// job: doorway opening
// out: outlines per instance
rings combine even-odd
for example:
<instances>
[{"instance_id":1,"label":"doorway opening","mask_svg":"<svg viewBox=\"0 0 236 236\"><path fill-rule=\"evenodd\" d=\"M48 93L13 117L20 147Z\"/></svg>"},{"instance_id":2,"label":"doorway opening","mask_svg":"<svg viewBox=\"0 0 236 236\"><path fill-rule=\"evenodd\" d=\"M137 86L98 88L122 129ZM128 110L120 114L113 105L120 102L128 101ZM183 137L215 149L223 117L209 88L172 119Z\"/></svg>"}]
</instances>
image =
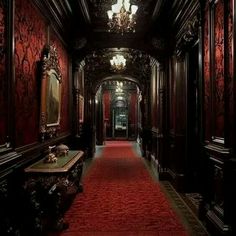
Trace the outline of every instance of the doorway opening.
<instances>
[{"instance_id":1,"label":"doorway opening","mask_svg":"<svg viewBox=\"0 0 236 236\"><path fill-rule=\"evenodd\" d=\"M110 79L102 82L96 94L96 106L95 110L96 130L96 145L102 145L105 141L114 140L125 140L136 141L139 135L139 130L141 122L140 107L141 96L141 92L137 84L133 81L127 79L117 78L115 79Z\"/></svg>"},{"instance_id":2,"label":"doorway opening","mask_svg":"<svg viewBox=\"0 0 236 236\"><path fill-rule=\"evenodd\" d=\"M123 100L117 100L113 108L113 123L112 127L113 131L113 136L112 134L113 139L128 139L128 111L127 102Z\"/></svg>"}]
</instances>

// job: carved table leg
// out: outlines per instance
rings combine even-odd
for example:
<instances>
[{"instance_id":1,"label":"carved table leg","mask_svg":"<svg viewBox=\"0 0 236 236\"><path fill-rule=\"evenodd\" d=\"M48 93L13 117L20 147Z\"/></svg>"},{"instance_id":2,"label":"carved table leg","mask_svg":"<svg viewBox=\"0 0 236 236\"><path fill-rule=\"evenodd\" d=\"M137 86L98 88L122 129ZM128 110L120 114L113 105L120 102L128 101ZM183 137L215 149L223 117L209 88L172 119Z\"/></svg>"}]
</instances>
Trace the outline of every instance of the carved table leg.
<instances>
[{"instance_id":1,"label":"carved table leg","mask_svg":"<svg viewBox=\"0 0 236 236\"><path fill-rule=\"evenodd\" d=\"M62 190L57 187L56 187L52 193L51 191L50 202L50 217L52 222L51 229L53 230L60 231L68 228L69 226L70 225L66 222L64 222L64 217L63 219L64 211L62 205L62 196L61 192Z\"/></svg>"}]
</instances>

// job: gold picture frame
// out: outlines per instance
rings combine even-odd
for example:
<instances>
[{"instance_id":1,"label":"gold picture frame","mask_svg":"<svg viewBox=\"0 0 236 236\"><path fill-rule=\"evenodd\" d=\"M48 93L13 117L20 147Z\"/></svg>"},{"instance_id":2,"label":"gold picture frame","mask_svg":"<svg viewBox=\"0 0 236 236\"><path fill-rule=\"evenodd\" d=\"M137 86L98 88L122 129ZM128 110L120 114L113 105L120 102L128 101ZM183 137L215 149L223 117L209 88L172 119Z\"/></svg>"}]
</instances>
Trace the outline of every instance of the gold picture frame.
<instances>
[{"instance_id":1,"label":"gold picture frame","mask_svg":"<svg viewBox=\"0 0 236 236\"><path fill-rule=\"evenodd\" d=\"M40 131L42 142L46 138L51 138L58 135L57 134L60 127L60 122L61 100L61 80L62 80L60 67L59 64L57 51L55 47L51 45L47 45L44 50L42 64L42 69L41 92L41 101L40 124Z\"/></svg>"},{"instance_id":2,"label":"gold picture frame","mask_svg":"<svg viewBox=\"0 0 236 236\"><path fill-rule=\"evenodd\" d=\"M84 97L81 95L79 95L79 122L82 123L83 123L84 119Z\"/></svg>"}]
</instances>

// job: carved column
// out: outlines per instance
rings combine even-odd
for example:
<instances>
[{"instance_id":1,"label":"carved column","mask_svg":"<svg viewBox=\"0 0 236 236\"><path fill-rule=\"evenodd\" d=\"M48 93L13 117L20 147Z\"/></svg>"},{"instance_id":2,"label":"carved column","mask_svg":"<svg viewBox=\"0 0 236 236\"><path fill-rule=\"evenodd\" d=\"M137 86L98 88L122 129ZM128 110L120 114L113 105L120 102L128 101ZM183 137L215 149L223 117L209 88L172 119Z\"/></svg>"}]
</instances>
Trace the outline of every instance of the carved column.
<instances>
[{"instance_id":1,"label":"carved column","mask_svg":"<svg viewBox=\"0 0 236 236\"><path fill-rule=\"evenodd\" d=\"M166 171L168 166L167 143L167 132L166 128L167 124L167 116L166 111L167 113L166 94L166 85L167 87L165 72L165 68L163 64L164 63L160 63L157 69L158 71L158 122L158 133L157 137L158 141L158 156L157 154L158 162L158 166L160 177L164 172L164 175Z\"/></svg>"},{"instance_id":2,"label":"carved column","mask_svg":"<svg viewBox=\"0 0 236 236\"><path fill-rule=\"evenodd\" d=\"M83 148L83 145L81 141L82 131L82 126L84 118L84 113L83 115L84 108L84 104L82 104L84 101L84 61L82 61L78 63L75 63L74 67L73 76L73 123L74 139L75 143L74 144L76 149L81 148Z\"/></svg>"},{"instance_id":3,"label":"carved column","mask_svg":"<svg viewBox=\"0 0 236 236\"><path fill-rule=\"evenodd\" d=\"M104 126L103 109L103 103L102 98L103 92L101 88L97 91L95 102L96 110L95 118L96 117L95 121L96 123L96 143L99 145L103 145L104 139Z\"/></svg>"},{"instance_id":4,"label":"carved column","mask_svg":"<svg viewBox=\"0 0 236 236\"><path fill-rule=\"evenodd\" d=\"M80 92L79 85L79 66L77 65L75 65L73 76L74 81L73 86L74 103L74 129L75 137L79 137L79 96Z\"/></svg>"},{"instance_id":5,"label":"carved column","mask_svg":"<svg viewBox=\"0 0 236 236\"><path fill-rule=\"evenodd\" d=\"M144 85L143 90L143 94L140 108L143 115L142 116L142 130L141 134L142 142L142 156L148 158L151 148L151 143L152 139L151 134L151 97L150 80L146 78L144 78L143 81Z\"/></svg>"}]
</instances>

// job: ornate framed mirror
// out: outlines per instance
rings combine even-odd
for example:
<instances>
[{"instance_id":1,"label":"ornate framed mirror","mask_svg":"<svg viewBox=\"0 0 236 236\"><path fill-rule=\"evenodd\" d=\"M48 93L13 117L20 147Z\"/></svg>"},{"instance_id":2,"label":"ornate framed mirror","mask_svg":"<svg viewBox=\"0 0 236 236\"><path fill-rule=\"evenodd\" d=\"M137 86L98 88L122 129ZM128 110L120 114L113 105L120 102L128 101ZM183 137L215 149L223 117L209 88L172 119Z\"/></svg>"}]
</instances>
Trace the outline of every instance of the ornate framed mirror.
<instances>
[{"instance_id":1,"label":"ornate framed mirror","mask_svg":"<svg viewBox=\"0 0 236 236\"><path fill-rule=\"evenodd\" d=\"M41 92L41 101L40 124L40 132L42 141L46 138L51 138L58 135L57 134L60 127L61 90L61 78L62 80L61 73L56 48L51 45L45 47L43 55L42 66Z\"/></svg>"}]
</instances>

